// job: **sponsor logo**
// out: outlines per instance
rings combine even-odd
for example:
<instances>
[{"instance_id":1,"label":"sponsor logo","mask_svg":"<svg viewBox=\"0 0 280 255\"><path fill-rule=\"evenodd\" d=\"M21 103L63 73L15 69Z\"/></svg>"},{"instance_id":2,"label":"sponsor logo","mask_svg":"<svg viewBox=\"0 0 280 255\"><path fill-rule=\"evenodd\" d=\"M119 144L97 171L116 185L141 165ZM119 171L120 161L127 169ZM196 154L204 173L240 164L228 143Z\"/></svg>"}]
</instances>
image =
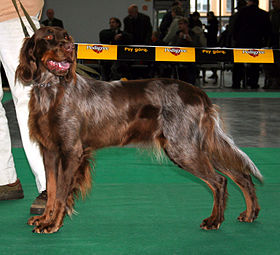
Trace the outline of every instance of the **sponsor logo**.
<instances>
[{"instance_id":1,"label":"sponsor logo","mask_svg":"<svg viewBox=\"0 0 280 255\"><path fill-rule=\"evenodd\" d=\"M225 55L226 53L226 51L222 50L202 50L202 53L209 54L214 54L212 55L221 54Z\"/></svg>"},{"instance_id":2,"label":"sponsor logo","mask_svg":"<svg viewBox=\"0 0 280 255\"><path fill-rule=\"evenodd\" d=\"M108 51L109 49L109 47L105 47L101 45L91 45L93 46L88 45L86 49L88 50L92 50L98 54L99 54L104 51Z\"/></svg>"},{"instance_id":3,"label":"sponsor logo","mask_svg":"<svg viewBox=\"0 0 280 255\"><path fill-rule=\"evenodd\" d=\"M261 54L265 54L265 51L257 50L251 49L253 50L243 50L242 53L244 54L248 54L253 57L256 57L260 55Z\"/></svg>"},{"instance_id":4,"label":"sponsor logo","mask_svg":"<svg viewBox=\"0 0 280 255\"><path fill-rule=\"evenodd\" d=\"M165 50L165 52L169 52L174 55L177 56L181 54L181 52L185 53L188 51L186 49L174 48L165 48L164 52Z\"/></svg>"},{"instance_id":5,"label":"sponsor logo","mask_svg":"<svg viewBox=\"0 0 280 255\"><path fill-rule=\"evenodd\" d=\"M127 51L132 53L135 52L136 53L143 52L147 53L148 51L148 49L146 48L137 48L125 47L124 49L125 53Z\"/></svg>"}]
</instances>

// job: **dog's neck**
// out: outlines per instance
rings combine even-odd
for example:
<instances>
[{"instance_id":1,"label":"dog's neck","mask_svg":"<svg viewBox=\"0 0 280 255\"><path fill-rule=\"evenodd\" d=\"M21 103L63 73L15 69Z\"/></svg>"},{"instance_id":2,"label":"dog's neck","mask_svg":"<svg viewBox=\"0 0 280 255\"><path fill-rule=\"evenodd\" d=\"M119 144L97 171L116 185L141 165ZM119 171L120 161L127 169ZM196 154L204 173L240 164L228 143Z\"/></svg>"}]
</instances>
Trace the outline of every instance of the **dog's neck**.
<instances>
[{"instance_id":1,"label":"dog's neck","mask_svg":"<svg viewBox=\"0 0 280 255\"><path fill-rule=\"evenodd\" d=\"M35 83L34 86L44 88L52 86L51 85L51 83Z\"/></svg>"},{"instance_id":2,"label":"dog's neck","mask_svg":"<svg viewBox=\"0 0 280 255\"><path fill-rule=\"evenodd\" d=\"M45 114L49 111L51 106L54 105L55 101L57 100L57 96L62 87L65 87L65 82L63 77L59 77L48 71L42 73L39 81L34 81L33 86L33 93L35 101L38 103L38 106L41 110L43 114Z\"/></svg>"},{"instance_id":3,"label":"dog's neck","mask_svg":"<svg viewBox=\"0 0 280 255\"><path fill-rule=\"evenodd\" d=\"M59 84L63 84L64 78L63 76L57 76L50 72L50 71L46 71L42 73L41 74L40 79L38 81L34 81L33 86L41 88L45 88L55 86Z\"/></svg>"}]
</instances>

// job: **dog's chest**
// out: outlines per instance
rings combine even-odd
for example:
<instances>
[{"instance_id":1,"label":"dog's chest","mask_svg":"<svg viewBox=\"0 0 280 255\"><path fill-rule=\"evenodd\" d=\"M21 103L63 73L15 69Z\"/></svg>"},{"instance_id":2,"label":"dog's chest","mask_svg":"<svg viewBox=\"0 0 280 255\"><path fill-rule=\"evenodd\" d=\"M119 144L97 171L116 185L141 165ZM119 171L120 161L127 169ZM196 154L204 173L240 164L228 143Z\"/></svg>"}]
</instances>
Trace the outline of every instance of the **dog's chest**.
<instances>
[{"instance_id":1,"label":"dog's chest","mask_svg":"<svg viewBox=\"0 0 280 255\"><path fill-rule=\"evenodd\" d=\"M45 148L52 149L55 147L55 144L52 138L52 135L53 133L50 126L49 127L49 122L46 116L38 116L30 115L29 119L30 135L32 139L36 141Z\"/></svg>"},{"instance_id":2,"label":"dog's chest","mask_svg":"<svg viewBox=\"0 0 280 255\"><path fill-rule=\"evenodd\" d=\"M30 133L31 137L45 147L50 149L54 148L57 141L57 135L58 124L57 126L58 119L57 114L57 110L59 106L56 95L50 93L48 94L44 91L33 91L30 102L29 107L30 107L29 122Z\"/></svg>"}]
</instances>

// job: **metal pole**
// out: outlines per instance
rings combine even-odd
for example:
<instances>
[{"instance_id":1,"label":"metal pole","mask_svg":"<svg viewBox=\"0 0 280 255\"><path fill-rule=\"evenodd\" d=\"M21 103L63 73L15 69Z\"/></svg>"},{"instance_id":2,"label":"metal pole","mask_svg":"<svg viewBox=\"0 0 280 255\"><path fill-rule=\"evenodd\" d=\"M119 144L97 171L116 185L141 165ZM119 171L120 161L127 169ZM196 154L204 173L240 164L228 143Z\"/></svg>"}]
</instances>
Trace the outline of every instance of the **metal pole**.
<instances>
[{"instance_id":1,"label":"metal pole","mask_svg":"<svg viewBox=\"0 0 280 255\"><path fill-rule=\"evenodd\" d=\"M222 0L219 0L219 31L220 33L218 34L221 34L222 22L221 23L222 19Z\"/></svg>"},{"instance_id":2,"label":"metal pole","mask_svg":"<svg viewBox=\"0 0 280 255\"><path fill-rule=\"evenodd\" d=\"M231 12L233 15L235 6L234 3L236 1L232 0L231 0Z\"/></svg>"}]
</instances>

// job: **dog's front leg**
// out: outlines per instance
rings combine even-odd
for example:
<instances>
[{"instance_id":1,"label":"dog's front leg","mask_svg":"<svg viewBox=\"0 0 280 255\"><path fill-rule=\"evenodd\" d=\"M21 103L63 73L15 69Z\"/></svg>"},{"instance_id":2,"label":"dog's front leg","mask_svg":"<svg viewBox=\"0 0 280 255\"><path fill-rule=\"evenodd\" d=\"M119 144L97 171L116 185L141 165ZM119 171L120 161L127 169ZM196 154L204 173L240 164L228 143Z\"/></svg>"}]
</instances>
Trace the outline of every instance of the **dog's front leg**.
<instances>
[{"instance_id":1,"label":"dog's front leg","mask_svg":"<svg viewBox=\"0 0 280 255\"><path fill-rule=\"evenodd\" d=\"M48 222L51 221L53 215L54 207L56 196L56 190L57 178L59 159L58 154L59 153L50 151L45 148L41 148L42 152L46 175L47 185L47 195L48 197L46 206L43 214L44 215L31 217L28 221L29 226L30 225L34 225L39 226Z\"/></svg>"},{"instance_id":2,"label":"dog's front leg","mask_svg":"<svg viewBox=\"0 0 280 255\"><path fill-rule=\"evenodd\" d=\"M73 151L71 152L61 154L58 166L58 171L57 176L56 183L54 184L56 192L52 193L50 191L50 195L56 195L54 199L52 199L51 208L46 215L46 221L42 222L34 228L33 232L40 233L53 233L58 231L62 226L64 217L67 212L67 200L72 189L71 185L72 185L75 172L76 172L79 167L80 163L80 157Z\"/></svg>"}]
</instances>

